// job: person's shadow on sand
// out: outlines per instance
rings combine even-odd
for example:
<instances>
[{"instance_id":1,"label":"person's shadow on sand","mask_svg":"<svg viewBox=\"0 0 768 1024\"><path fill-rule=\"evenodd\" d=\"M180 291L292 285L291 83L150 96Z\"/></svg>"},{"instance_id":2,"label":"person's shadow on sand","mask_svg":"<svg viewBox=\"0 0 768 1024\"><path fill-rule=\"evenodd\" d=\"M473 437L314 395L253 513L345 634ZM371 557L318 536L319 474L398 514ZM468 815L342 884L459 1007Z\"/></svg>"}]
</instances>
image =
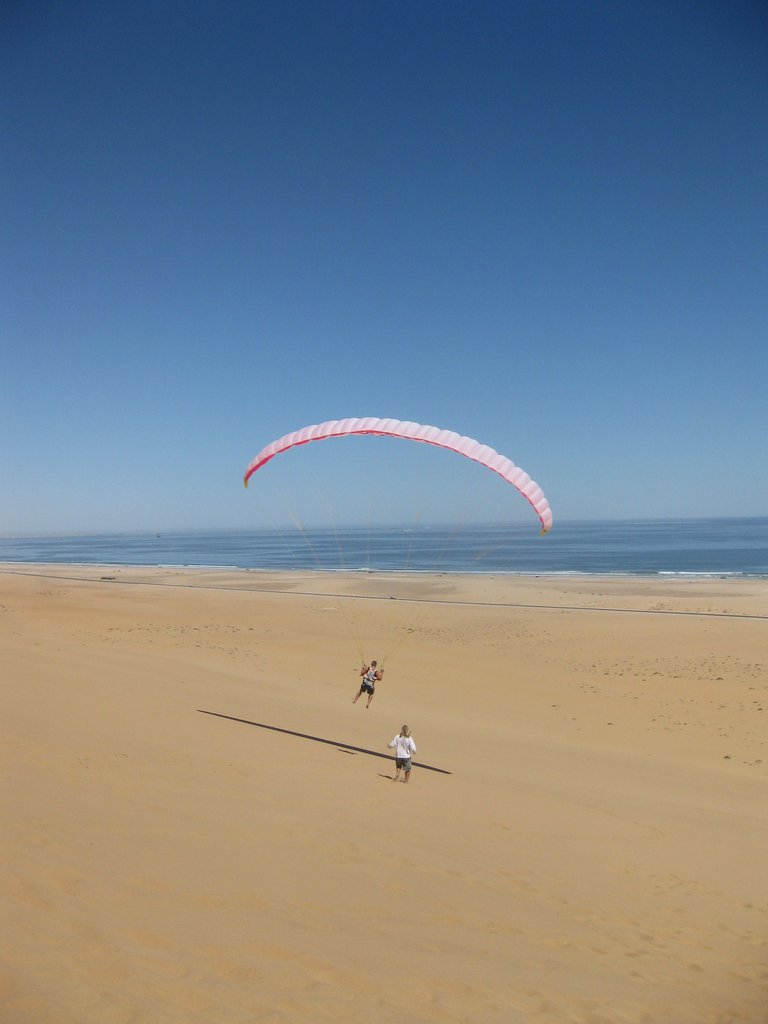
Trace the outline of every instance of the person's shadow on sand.
<instances>
[{"instance_id":1,"label":"person's shadow on sand","mask_svg":"<svg viewBox=\"0 0 768 1024\"><path fill-rule=\"evenodd\" d=\"M385 759L391 762L395 759L388 754L377 751L352 745L329 739L299 732L263 723L259 723L224 714L200 709L196 709L200 713L243 724L264 729L337 747L339 752L350 753L363 753L368 755ZM422 769L451 776L451 772L441 768L414 761L413 765ZM391 780L392 776L383 776Z\"/></svg>"}]
</instances>

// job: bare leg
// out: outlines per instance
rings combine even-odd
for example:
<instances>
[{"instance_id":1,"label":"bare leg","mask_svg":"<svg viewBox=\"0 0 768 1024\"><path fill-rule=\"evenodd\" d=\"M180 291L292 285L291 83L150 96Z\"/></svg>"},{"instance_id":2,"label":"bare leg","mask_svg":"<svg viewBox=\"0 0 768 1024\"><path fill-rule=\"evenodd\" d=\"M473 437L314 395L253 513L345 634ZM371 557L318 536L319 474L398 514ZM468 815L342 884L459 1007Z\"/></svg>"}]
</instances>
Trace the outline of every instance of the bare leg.
<instances>
[{"instance_id":1,"label":"bare leg","mask_svg":"<svg viewBox=\"0 0 768 1024\"><path fill-rule=\"evenodd\" d=\"M374 695L372 692L368 697L368 699L366 705L366 709L369 707L372 701Z\"/></svg>"},{"instance_id":2,"label":"bare leg","mask_svg":"<svg viewBox=\"0 0 768 1024\"><path fill-rule=\"evenodd\" d=\"M405 773L404 782L407 783L408 783L410 775L410 771L406 771Z\"/></svg>"},{"instance_id":3,"label":"bare leg","mask_svg":"<svg viewBox=\"0 0 768 1024\"><path fill-rule=\"evenodd\" d=\"M396 772L393 781L396 782L398 781L400 772L400 768L396 766Z\"/></svg>"}]
</instances>

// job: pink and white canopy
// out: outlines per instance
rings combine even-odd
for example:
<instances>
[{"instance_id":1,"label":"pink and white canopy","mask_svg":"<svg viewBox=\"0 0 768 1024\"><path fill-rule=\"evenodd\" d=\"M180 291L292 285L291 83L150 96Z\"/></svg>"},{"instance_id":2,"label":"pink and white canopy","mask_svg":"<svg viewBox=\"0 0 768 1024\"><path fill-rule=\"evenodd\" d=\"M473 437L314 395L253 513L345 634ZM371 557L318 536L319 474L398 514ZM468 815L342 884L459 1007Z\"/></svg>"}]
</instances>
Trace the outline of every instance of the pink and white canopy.
<instances>
[{"instance_id":1,"label":"pink and white canopy","mask_svg":"<svg viewBox=\"0 0 768 1024\"><path fill-rule=\"evenodd\" d=\"M394 437L426 443L450 450L477 462L495 472L512 485L527 499L537 513L544 534L551 529L553 518L549 504L541 489L525 472L506 457L473 439L454 432L427 425L393 419L367 417L336 420L308 426L287 434L264 447L248 466L244 476L244 483L247 488L250 476L277 455L291 448L314 441L352 435L377 435Z\"/></svg>"}]
</instances>

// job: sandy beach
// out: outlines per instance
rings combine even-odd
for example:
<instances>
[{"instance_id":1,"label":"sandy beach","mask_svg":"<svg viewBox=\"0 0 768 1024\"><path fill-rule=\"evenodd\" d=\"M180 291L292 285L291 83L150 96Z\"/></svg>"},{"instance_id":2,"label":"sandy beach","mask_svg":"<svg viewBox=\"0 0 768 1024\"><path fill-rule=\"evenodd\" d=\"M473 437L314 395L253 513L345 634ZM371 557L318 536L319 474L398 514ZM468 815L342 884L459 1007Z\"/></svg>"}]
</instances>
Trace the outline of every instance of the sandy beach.
<instances>
[{"instance_id":1,"label":"sandy beach","mask_svg":"<svg viewBox=\"0 0 768 1024\"><path fill-rule=\"evenodd\" d=\"M768 1014L768 580L358 576L100 567L0 565L0 647L3 669L3 918L0 1020L3 1024L283 1024L413 1022L417 1024L766 1024ZM389 742L406 722L419 746L410 783L395 783ZM370 708L352 703L362 658L385 660L385 674Z\"/></svg>"}]
</instances>

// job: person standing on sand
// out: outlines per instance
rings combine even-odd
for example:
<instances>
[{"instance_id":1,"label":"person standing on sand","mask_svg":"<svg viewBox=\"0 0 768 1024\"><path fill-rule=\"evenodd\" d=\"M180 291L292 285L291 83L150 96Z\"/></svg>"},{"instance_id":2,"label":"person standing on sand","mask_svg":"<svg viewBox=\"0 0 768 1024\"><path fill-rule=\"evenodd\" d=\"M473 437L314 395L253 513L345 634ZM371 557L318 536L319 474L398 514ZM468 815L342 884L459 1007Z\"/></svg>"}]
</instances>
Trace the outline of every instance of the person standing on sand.
<instances>
[{"instance_id":1,"label":"person standing on sand","mask_svg":"<svg viewBox=\"0 0 768 1024\"><path fill-rule=\"evenodd\" d=\"M375 686L377 681L382 680L384 668L378 669L376 660L374 658L369 665L363 664L360 674L362 680L359 690L353 700L355 704L360 696L366 693L367 695L366 710L370 705L375 693Z\"/></svg>"},{"instance_id":2,"label":"person standing on sand","mask_svg":"<svg viewBox=\"0 0 768 1024\"><path fill-rule=\"evenodd\" d=\"M388 748L395 748L396 754L396 773L392 781L398 781L401 770L405 772L404 782L408 783L412 768L411 755L417 752L416 745L410 733L410 729L407 725L403 725L399 734L394 737L392 741L388 744Z\"/></svg>"}]
</instances>

